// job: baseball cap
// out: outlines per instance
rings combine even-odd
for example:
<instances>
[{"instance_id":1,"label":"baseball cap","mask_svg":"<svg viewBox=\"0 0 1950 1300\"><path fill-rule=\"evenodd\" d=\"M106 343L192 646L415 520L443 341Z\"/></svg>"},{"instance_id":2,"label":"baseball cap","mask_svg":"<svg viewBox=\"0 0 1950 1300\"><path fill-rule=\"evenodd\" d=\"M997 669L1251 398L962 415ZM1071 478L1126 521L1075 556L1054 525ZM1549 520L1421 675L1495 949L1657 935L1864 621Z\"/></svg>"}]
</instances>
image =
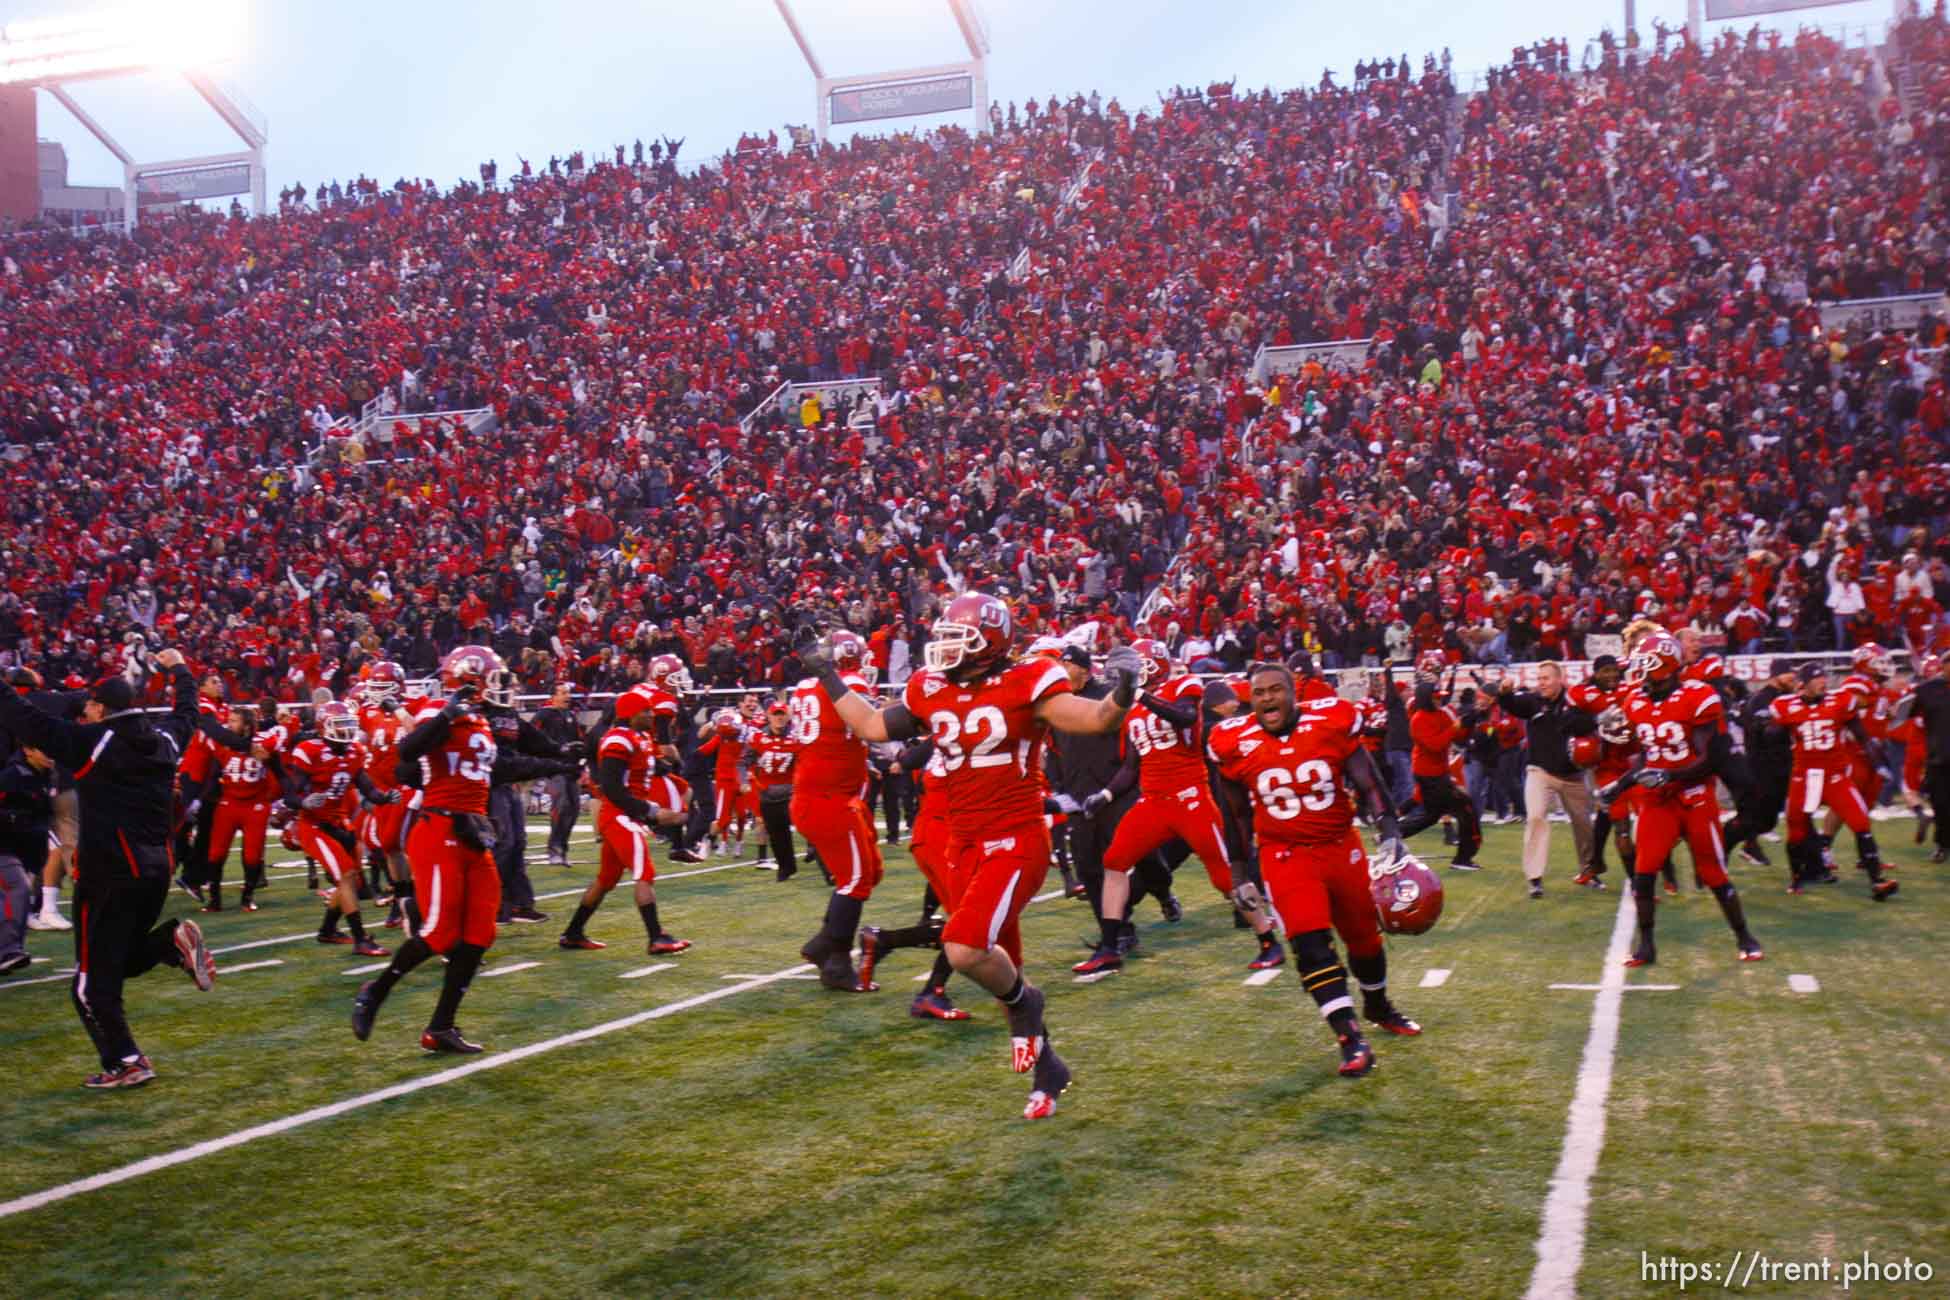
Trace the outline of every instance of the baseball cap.
<instances>
[{"instance_id":1,"label":"baseball cap","mask_svg":"<svg viewBox=\"0 0 1950 1300\"><path fill-rule=\"evenodd\" d=\"M111 713L119 713L134 706L134 691L129 682L121 676L110 676L97 681L90 689L90 699L100 703Z\"/></svg>"}]
</instances>

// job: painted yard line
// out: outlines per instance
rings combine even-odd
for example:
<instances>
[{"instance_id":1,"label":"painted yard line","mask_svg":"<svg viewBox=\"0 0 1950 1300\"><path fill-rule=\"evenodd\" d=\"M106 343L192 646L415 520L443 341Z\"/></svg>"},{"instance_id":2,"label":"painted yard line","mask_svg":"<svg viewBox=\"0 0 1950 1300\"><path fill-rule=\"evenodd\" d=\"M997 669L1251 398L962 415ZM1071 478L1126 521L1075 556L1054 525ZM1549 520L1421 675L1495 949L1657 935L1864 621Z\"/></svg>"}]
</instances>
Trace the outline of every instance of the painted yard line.
<instances>
[{"instance_id":1,"label":"painted yard line","mask_svg":"<svg viewBox=\"0 0 1950 1300\"><path fill-rule=\"evenodd\" d=\"M1039 903L1063 897L1064 895L1064 890L1060 888L1055 890L1046 892L1031 899L1031 902Z\"/></svg>"},{"instance_id":2,"label":"painted yard line","mask_svg":"<svg viewBox=\"0 0 1950 1300\"><path fill-rule=\"evenodd\" d=\"M316 931L309 931L302 934L290 935L215 948L210 949L213 956L223 955L228 953L284 944L316 938Z\"/></svg>"},{"instance_id":3,"label":"painted yard line","mask_svg":"<svg viewBox=\"0 0 1950 1300\"><path fill-rule=\"evenodd\" d=\"M272 1121L15 1199L0 1204L0 1220L240 1146L384 1101L455 1082L480 1072L501 1067L679 1013L796 975L807 967L799 966L705 993L515 1049L481 1056L466 1064Z\"/></svg>"},{"instance_id":4,"label":"painted yard line","mask_svg":"<svg viewBox=\"0 0 1950 1300\"><path fill-rule=\"evenodd\" d=\"M917 982L926 983L931 977L931 970L920 974L914 977L913 982Z\"/></svg>"},{"instance_id":5,"label":"painted yard line","mask_svg":"<svg viewBox=\"0 0 1950 1300\"><path fill-rule=\"evenodd\" d=\"M74 973L73 967L56 974L31 979L17 980L8 980L0 983L0 990L59 982L68 982Z\"/></svg>"},{"instance_id":6,"label":"painted yard line","mask_svg":"<svg viewBox=\"0 0 1950 1300\"><path fill-rule=\"evenodd\" d=\"M382 961L349 969L342 972L343 975L350 976L367 974L377 972L385 969L390 965L390 961Z\"/></svg>"},{"instance_id":7,"label":"painted yard line","mask_svg":"<svg viewBox=\"0 0 1950 1300\"><path fill-rule=\"evenodd\" d=\"M1569 983L1553 983L1548 988L1555 990L1596 992L1605 990L1606 984ZM1675 984L1625 984L1620 992L1647 991L1678 991L1682 986Z\"/></svg>"},{"instance_id":8,"label":"painted yard line","mask_svg":"<svg viewBox=\"0 0 1950 1300\"><path fill-rule=\"evenodd\" d=\"M1243 983L1248 986L1264 986L1280 976L1282 967L1273 967L1268 969L1257 971L1245 978Z\"/></svg>"},{"instance_id":9,"label":"painted yard line","mask_svg":"<svg viewBox=\"0 0 1950 1300\"><path fill-rule=\"evenodd\" d=\"M1117 974L1118 970L1114 968L1110 969L1076 976L1072 982L1077 984L1091 984Z\"/></svg>"},{"instance_id":10,"label":"painted yard line","mask_svg":"<svg viewBox=\"0 0 1950 1300\"><path fill-rule=\"evenodd\" d=\"M479 974L483 977L494 977L540 967L542 963L538 961L527 961L480 970Z\"/></svg>"},{"instance_id":11,"label":"painted yard line","mask_svg":"<svg viewBox=\"0 0 1950 1300\"><path fill-rule=\"evenodd\" d=\"M1790 974L1787 978L1789 988L1793 991L1800 993L1814 993L1819 991L1820 987L1818 980L1812 976L1804 974Z\"/></svg>"},{"instance_id":12,"label":"painted yard line","mask_svg":"<svg viewBox=\"0 0 1950 1300\"><path fill-rule=\"evenodd\" d=\"M809 980L815 980L819 977L817 971L807 966L799 968L794 973L769 977L765 977L749 974L723 974L719 978L725 980L737 980L741 981L765 978Z\"/></svg>"},{"instance_id":13,"label":"painted yard line","mask_svg":"<svg viewBox=\"0 0 1950 1300\"><path fill-rule=\"evenodd\" d=\"M675 968L677 963L665 962L623 973L618 978L629 980L637 979L666 970Z\"/></svg>"},{"instance_id":14,"label":"painted yard line","mask_svg":"<svg viewBox=\"0 0 1950 1300\"><path fill-rule=\"evenodd\" d=\"M235 966L217 967L217 975L227 975L252 970L281 966L286 963L281 959L268 959Z\"/></svg>"},{"instance_id":15,"label":"painted yard line","mask_svg":"<svg viewBox=\"0 0 1950 1300\"><path fill-rule=\"evenodd\" d=\"M1551 1178L1535 1246L1537 1259L1525 1300L1567 1300L1574 1297L1583 1255L1590 1199L1590 1185L1603 1147L1607 1107L1620 1028L1627 954L1636 920L1631 892L1621 890L1614 927L1606 952L1574 1095L1569 1108L1564 1145L1557 1168Z\"/></svg>"},{"instance_id":16,"label":"painted yard line","mask_svg":"<svg viewBox=\"0 0 1950 1300\"><path fill-rule=\"evenodd\" d=\"M1434 968L1425 972L1419 983L1420 988L1434 988L1443 986L1449 979L1452 973L1451 969L1441 968Z\"/></svg>"}]
</instances>

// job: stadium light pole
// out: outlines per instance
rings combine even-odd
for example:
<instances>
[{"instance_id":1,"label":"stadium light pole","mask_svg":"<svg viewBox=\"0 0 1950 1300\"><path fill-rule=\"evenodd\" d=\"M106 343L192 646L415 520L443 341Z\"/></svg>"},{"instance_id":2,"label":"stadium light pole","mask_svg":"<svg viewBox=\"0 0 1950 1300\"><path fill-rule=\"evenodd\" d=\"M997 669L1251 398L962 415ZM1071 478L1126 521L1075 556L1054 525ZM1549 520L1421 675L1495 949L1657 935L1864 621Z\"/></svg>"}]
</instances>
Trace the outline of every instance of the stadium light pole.
<instances>
[{"instance_id":1,"label":"stadium light pole","mask_svg":"<svg viewBox=\"0 0 1950 1300\"><path fill-rule=\"evenodd\" d=\"M852 76L828 76L788 0L773 0L815 80L817 142L824 144L832 123L835 97L843 97L849 115L841 120L846 123L916 116L970 109L974 134L984 134L988 125L986 59L990 49L988 34L971 0L946 0L968 50L969 59L956 63ZM965 94L967 104L956 102Z\"/></svg>"}]
</instances>

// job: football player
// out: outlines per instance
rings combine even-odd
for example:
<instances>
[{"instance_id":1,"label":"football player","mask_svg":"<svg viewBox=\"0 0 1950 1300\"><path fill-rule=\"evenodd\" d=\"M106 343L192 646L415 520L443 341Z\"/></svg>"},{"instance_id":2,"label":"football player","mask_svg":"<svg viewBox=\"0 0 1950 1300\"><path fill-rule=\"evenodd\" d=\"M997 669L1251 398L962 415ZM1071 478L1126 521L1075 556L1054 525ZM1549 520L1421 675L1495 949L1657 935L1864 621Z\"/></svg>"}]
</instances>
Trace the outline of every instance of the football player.
<instances>
[{"instance_id":1,"label":"football player","mask_svg":"<svg viewBox=\"0 0 1950 1300\"><path fill-rule=\"evenodd\" d=\"M794 767L791 821L835 880L820 932L802 946L801 955L819 967L821 982L830 989L867 993L878 986L856 974L850 956L865 901L882 878L883 866L871 814L864 801L867 772L867 746L814 675L794 685L788 697L793 737L801 747ZM845 694L855 692L870 715L863 695L872 689L874 671L864 639L844 629L830 635L816 656L829 664Z\"/></svg>"},{"instance_id":2,"label":"football player","mask_svg":"<svg viewBox=\"0 0 1950 1300\"><path fill-rule=\"evenodd\" d=\"M1870 739L1856 701L1841 691L1827 692L1825 667L1818 661L1804 664L1799 671L1800 692L1776 698L1769 709L1773 722L1789 732L1793 749L1793 763L1786 809L1788 856L1795 869L1788 893L1801 894L1804 881L1821 875L1820 850L1812 835L1812 813L1824 806L1855 833L1859 866L1870 878L1873 899L1881 902L1897 892L1897 882L1885 879L1862 788L1855 767L1858 756L1849 743L1868 751Z\"/></svg>"},{"instance_id":3,"label":"football player","mask_svg":"<svg viewBox=\"0 0 1950 1300\"><path fill-rule=\"evenodd\" d=\"M1051 862L1051 838L1044 816L1041 753L1048 730L1103 734L1117 729L1136 697L1139 660L1128 648L1113 651L1105 663L1114 691L1102 700L1077 698L1063 666L1044 660L1012 660L1013 620L1007 603L988 593L966 592L946 604L924 649L924 670L907 681L900 703L878 710L852 686L828 654L815 649L807 666L820 693L854 735L870 744L931 734L942 761L950 840L945 856L966 883L941 938L951 966L995 995L1006 1009L1012 1035L1012 1069L1035 1074L1024 1117L1037 1120L1052 1115L1072 1073L1050 1047L1043 993L1023 976L1019 913L1041 886Z\"/></svg>"},{"instance_id":4,"label":"football player","mask_svg":"<svg viewBox=\"0 0 1950 1300\"><path fill-rule=\"evenodd\" d=\"M358 841L352 830L355 796L363 796L375 807L400 801L398 791L378 789L367 774L370 752L361 740L357 716L348 705L332 702L320 705L315 711L321 735L297 745L285 763L285 805L298 813L294 832L307 857L319 863L334 885L317 937L319 944L353 944L359 956L386 956L390 954L367 935L358 908L363 881ZM351 932L349 939L337 929L340 915Z\"/></svg>"},{"instance_id":5,"label":"football player","mask_svg":"<svg viewBox=\"0 0 1950 1300\"><path fill-rule=\"evenodd\" d=\"M474 704L493 674L504 667L496 652L485 646L467 644L449 653L442 661L439 677L447 698L437 711L428 712L400 740L397 753L402 764L423 763L422 800L407 836L406 851L424 913L421 933L404 941L385 972L361 987L353 1002L352 1027L358 1040L368 1039L378 1010L400 979L435 954L447 957L441 992L420 1041L424 1051L473 1055L485 1049L467 1039L454 1022L458 1007L494 938L501 884L490 855L494 835L486 811L496 749L491 729Z\"/></svg>"},{"instance_id":6,"label":"football player","mask_svg":"<svg viewBox=\"0 0 1950 1300\"><path fill-rule=\"evenodd\" d=\"M1630 659L1623 712L1639 748L1638 765L1598 793L1601 800L1612 803L1626 790L1637 789L1633 888L1640 935L1627 966L1647 966L1657 961L1654 934L1657 899L1653 890L1660 866L1682 838L1689 845L1699 879L1714 894L1735 937L1741 962L1762 960L1764 953L1748 927L1739 896L1726 875L1712 782L1714 732L1723 724L1724 706L1719 694L1704 682L1682 682L1680 646L1667 632L1653 632L1638 639Z\"/></svg>"},{"instance_id":7,"label":"football player","mask_svg":"<svg viewBox=\"0 0 1950 1300\"><path fill-rule=\"evenodd\" d=\"M742 767L750 738L748 729L738 712L731 709L720 709L699 729L702 740L697 752L713 757L713 786L715 794L715 812L712 829L717 856L721 858L733 856L735 827L735 853L742 854L748 815L745 810L751 779Z\"/></svg>"},{"instance_id":8,"label":"football player","mask_svg":"<svg viewBox=\"0 0 1950 1300\"><path fill-rule=\"evenodd\" d=\"M1623 694L1622 671L1616 657L1607 653L1594 658L1591 680L1571 685L1566 692L1573 705L1597 716L1599 755L1592 778L1595 788L1601 789L1620 779L1632 766L1633 741L1622 711ZM1612 803L1601 803L1594 814L1592 863L1573 879L1576 885L1603 890L1605 842L1616 832L1620 859L1629 878L1632 871L1631 800L1629 792Z\"/></svg>"},{"instance_id":9,"label":"football player","mask_svg":"<svg viewBox=\"0 0 1950 1300\"><path fill-rule=\"evenodd\" d=\"M258 911L254 896L265 880L265 843L272 809L279 796L280 783L267 766L274 738L257 728L256 712L242 705L230 714L247 749L222 755L216 777L218 787L208 851L208 899L203 911L222 911L222 878L231 843L241 834L244 881L238 902L242 911Z\"/></svg>"},{"instance_id":10,"label":"football player","mask_svg":"<svg viewBox=\"0 0 1950 1300\"><path fill-rule=\"evenodd\" d=\"M1181 839L1200 857L1211 883L1248 921L1258 939L1258 951L1249 968L1266 969L1282 965L1286 955L1250 881L1234 881L1219 810L1212 797L1199 739L1203 687L1197 678L1177 672L1163 643L1143 638L1131 646L1141 663L1139 699L1121 725L1126 747L1126 766L1108 789L1090 795L1082 806L1087 811L1110 801L1129 786L1133 767L1140 798L1121 819L1105 857L1099 945L1092 955L1072 968L1079 975L1118 970L1124 963L1118 945L1130 893L1129 873L1139 860L1174 839Z\"/></svg>"},{"instance_id":11,"label":"football player","mask_svg":"<svg viewBox=\"0 0 1950 1300\"><path fill-rule=\"evenodd\" d=\"M393 896L385 926L396 929L408 920L408 912L418 913L411 896L410 875L404 851L404 833L409 805L399 771L397 743L413 721L403 706L404 670L393 661L380 661L367 665L358 689L360 727L371 755L366 774L377 788L402 796L389 803L367 806L356 827L360 844L382 880L389 881Z\"/></svg>"},{"instance_id":12,"label":"football player","mask_svg":"<svg viewBox=\"0 0 1950 1300\"><path fill-rule=\"evenodd\" d=\"M773 822L778 819L764 817L768 792L782 787L789 796L793 768L800 746L791 734L789 709L783 700L774 700L766 708L763 727L751 735L744 754L745 769L743 775L751 784L751 806L759 822L758 858L760 871L769 869L766 858L773 853ZM791 844L783 843L776 857L781 878L790 877L785 865L791 860ZM786 840L790 837L789 814L784 828Z\"/></svg>"},{"instance_id":13,"label":"football player","mask_svg":"<svg viewBox=\"0 0 1950 1300\"><path fill-rule=\"evenodd\" d=\"M598 950L608 946L586 936L586 924L608 893L627 871L634 883L634 900L647 935L649 955L675 954L692 945L665 932L661 924L654 892L655 865L651 852L651 825L681 825L687 815L682 796L668 777L656 778L656 745L651 735L655 717L653 692L640 686L618 696L615 707L616 722L598 743L595 778L600 797L596 823L600 846L598 875L583 895L558 943L563 949ZM662 791L652 788L659 780L665 784Z\"/></svg>"},{"instance_id":14,"label":"football player","mask_svg":"<svg viewBox=\"0 0 1950 1300\"><path fill-rule=\"evenodd\" d=\"M966 881L946 856L948 825L941 783L946 767L931 737L924 737L903 746L898 762L904 770L915 773L921 784L921 802L912 826L910 851L927 884L918 925L896 929L868 926L861 929L862 980L870 980L879 960L892 951L908 947L934 948L938 954L923 991L917 994L909 1009L913 1017L955 1021L970 1019L969 1012L954 1005L944 990L952 968L940 941L946 923L934 917L936 902L951 914L962 894Z\"/></svg>"},{"instance_id":15,"label":"football player","mask_svg":"<svg viewBox=\"0 0 1950 1300\"><path fill-rule=\"evenodd\" d=\"M1280 664L1256 668L1250 679L1249 711L1215 725L1207 746L1221 773L1221 792L1236 808L1250 807L1267 905L1285 926L1301 980L1338 1041L1342 1076L1364 1076L1374 1067L1375 1055L1360 1028L1346 980L1350 966L1363 994L1363 1017L1393 1034L1417 1036L1422 1028L1393 1005L1386 990L1387 965L1376 905L1376 881L1354 821L1357 795L1379 831L1393 923L1409 933L1426 929L1440 912L1440 879L1407 855L1387 787L1360 738L1361 718L1351 703L1326 697L1298 705L1292 672ZM1342 966L1332 941L1337 931L1348 950L1348 966Z\"/></svg>"}]
</instances>

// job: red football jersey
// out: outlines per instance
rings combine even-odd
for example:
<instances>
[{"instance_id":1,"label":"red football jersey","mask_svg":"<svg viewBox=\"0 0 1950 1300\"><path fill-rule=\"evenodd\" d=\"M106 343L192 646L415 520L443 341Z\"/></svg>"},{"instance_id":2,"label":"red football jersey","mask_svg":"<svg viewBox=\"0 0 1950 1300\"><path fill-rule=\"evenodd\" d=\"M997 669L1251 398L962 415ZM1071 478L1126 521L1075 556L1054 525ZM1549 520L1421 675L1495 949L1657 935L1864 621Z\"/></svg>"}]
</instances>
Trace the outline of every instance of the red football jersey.
<instances>
[{"instance_id":1,"label":"red football jersey","mask_svg":"<svg viewBox=\"0 0 1950 1300\"><path fill-rule=\"evenodd\" d=\"M409 726L397 708L367 708L360 712L360 725L371 755L367 772L373 783L382 789L399 788L397 744Z\"/></svg>"},{"instance_id":2,"label":"red football jersey","mask_svg":"<svg viewBox=\"0 0 1950 1300\"><path fill-rule=\"evenodd\" d=\"M305 810L302 815L318 821L344 825L352 815L356 796L352 779L367 768L370 753L362 742L354 742L337 751L321 738L314 737L300 743L285 761L291 770L304 774L309 782L307 794L323 793L331 800L322 807Z\"/></svg>"},{"instance_id":3,"label":"red football jersey","mask_svg":"<svg viewBox=\"0 0 1950 1300\"><path fill-rule=\"evenodd\" d=\"M1294 725L1284 737L1273 736L1251 715L1238 715L1213 727L1207 749L1224 777L1247 788L1253 802L1255 832L1266 841L1310 845L1338 844L1345 839L1354 822L1355 810L1351 788L1343 775L1347 759L1360 747L1358 714L1349 702L1322 698L1299 711Z\"/></svg>"},{"instance_id":4,"label":"red football jersey","mask_svg":"<svg viewBox=\"0 0 1950 1300\"><path fill-rule=\"evenodd\" d=\"M699 747L699 752L714 755L714 780L721 788L734 788L739 778L739 771L748 740L746 727L740 726L736 732L728 736L714 729Z\"/></svg>"},{"instance_id":5,"label":"red football jersey","mask_svg":"<svg viewBox=\"0 0 1950 1300\"><path fill-rule=\"evenodd\" d=\"M1123 725L1123 743L1137 753L1139 762L1139 788L1141 795L1167 798L1189 787L1205 788L1207 777L1203 759L1196 747L1196 727L1185 732L1147 707L1140 699L1126 716ZM1152 693L1167 703L1186 703L1196 711L1201 706L1203 687L1197 678L1184 675L1168 682Z\"/></svg>"},{"instance_id":6,"label":"red football jersey","mask_svg":"<svg viewBox=\"0 0 1950 1300\"><path fill-rule=\"evenodd\" d=\"M277 794L277 782L269 773L266 763L249 754L228 751L219 774L221 797L242 803L265 802ZM269 748L272 737L268 732L259 732L253 739L253 744Z\"/></svg>"},{"instance_id":7,"label":"red football jersey","mask_svg":"<svg viewBox=\"0 0 1950 1300\"><path fill-rule=\"evenodd\" d=\"M952 831L958 839L975 840L1041 821L1044 784L1041 757L1048 729L1034 714L1039 701L1073 690L1063 666L1043 658L1012 663L968 685L954 683L944 675L924 670L909 680L901 697L906 708L930 729L943 767L942 789Z\"/></svg>"},{"instance_id":8,"label":"red football jersey","mask_svg":"<svg viewBox=\"0 0 1950 1300\"><path fill-rule=\"evenodd\" d=\"M1621 710L1629 688L1619 685L1607 691L1589 682L1581 682L1567 688L1567 697L1573 705L1596 716L1615 706ZM1615 744L1601 739L1600 759L1594 771L1594 782L1601 787L1618 779L1631 769L1637 749L1636 743Z\"/></svg>"},{"instance_id":9,"label":"red football jersey","mask_svg":"<svg viewBox=\"0 0 1950 1300\"><path fill-rule=\"evenodd\" d=\"M1444 704L1431 709L1409 709L1411 740L1411 773L1417 777L1439 777L1449 774L1450 747L1463 735L1460 720L1456 712Z\"/></svg>"},{"instance_id":10,"label":"red football jersey","mask_svg":"<svg viewBox=\"0 0 1950 1300\"><path fill-rule=\"evenodd\" d=\"M622 760L626 765L625 787L628 793L646 801L651 801L651 785L655 770L657 743L651 735L620 724L610 727L600 738L597 751L597 762L612 758Z\"/></svg>"},{"instance_id":11,"label":"red football jersey","mask_svg":"<svg viewBox=\"0 0 1950 1300\"><path fill-rule=\"evenodd\" d=\"M497 748L488 721L475 713L452 722L450 732L424 759L423 768L427 774L423 790L423 802L426 807L456 812L485 815Z\"/></svg>"},{"instance_id":12,"label":"red football jersey","mask_svg":"<svg viewBox=\"0 0 1950 1300\"><path fill-rule=\"evenodd\" d=\"M1881 686L1872 679L1863 674L1850 672L1830 695L1842 697L1849 710L1848 716L1861 720L1867 734L1873 739L1887 739L1890 710L1889 702ZM1860 749L1852 735L1846 734L1842 737L1843 748L1856 753Z\"/></svg>"},{"instance_id":13,"label":"red football jersey","mask_svg":"<svg viewBox=\"0 0 1950 1300\"><path fill-rule=\"evenodd\" d=\"M1637 687L1627 692L1623 708L1647 767L1674 771L1706 757L1693 746L1692 731L1702 725L1718 728L1724 724L1724 705L1717 691L1702 682L1683 682L1664 699L1655 701ZM1651 793L1663 796L1677 788L1668 786Z\"/></svg>"},{"instance_id":14,"label":"red football jersey","mask_svg":"<svg viewBox=\"0 0 1950 1300\"><path fill-rule=\"evenodd\" d=\"M796 797L807 793L849 799L858 797L866 785L868 746L847 729L836 708L814 678L806 678L791 690L788 699L791 735L800 747L793 778ZM842 679L849 688L865 697L872 690L859 674L846 674Z\"/></svg>"},{"instance_id":15,"label":"red football jersey","mask_svg":"<svg viewBox=\"0 0 1950 1300\"><path fill-rule=\"evenodd\" d=\"M1797 695L1784 695L1773 701L1769 710L1772 719L1789 730L1793 749L1793 769L1798 772L1821 770L1835 777L1850 772L1856 747L1846 725L1854 716L1854 702L1839 692L1829 692L1820 700L1811 702Z\"/></svg>"},{"instance_id":16,"label":"red football jersey","mask_svg":"<svg viewBox=\"0 0 1950 1300\"><path fill-rule=\"evenodd\" d=\"M753 737L750 744L752 777L754 788L760 790L791 781L793 777L793 769L800 747L791 734L776 736L767 731L761 731Z\"/></svg>"}]
</instances>

